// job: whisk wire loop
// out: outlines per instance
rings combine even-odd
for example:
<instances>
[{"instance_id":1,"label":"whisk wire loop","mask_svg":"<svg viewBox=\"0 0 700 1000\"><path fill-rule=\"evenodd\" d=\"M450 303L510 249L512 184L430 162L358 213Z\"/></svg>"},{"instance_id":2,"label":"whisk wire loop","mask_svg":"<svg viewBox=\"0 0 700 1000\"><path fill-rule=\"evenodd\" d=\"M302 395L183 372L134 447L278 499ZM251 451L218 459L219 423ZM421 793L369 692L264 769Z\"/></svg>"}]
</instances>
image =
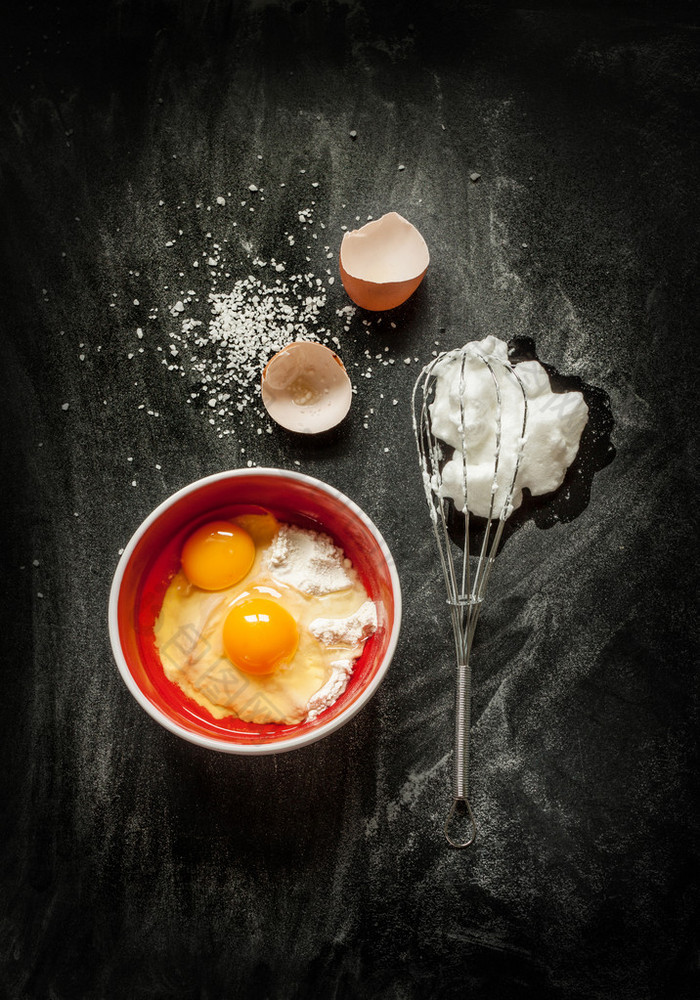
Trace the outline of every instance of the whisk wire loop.
<instances>
[{"instance_id":1,"label":"whisk wire loop","mask_svg":"<svg viewBox=\"0 0 700 1000\"><path fill-rule=\"evenodd\" d=\"M468 486L467 465L466 460L462 465L462 484L464 500L464 536L465 556L462 561L462 594L468 594L471 589L470 579L469 526ZM466 395L466 379L465 375L467 355L463 352L460 363L459 397L460 417L460 427L462 454L466 456L467 450L465 401Z\"/></svg>"}]
</instances>

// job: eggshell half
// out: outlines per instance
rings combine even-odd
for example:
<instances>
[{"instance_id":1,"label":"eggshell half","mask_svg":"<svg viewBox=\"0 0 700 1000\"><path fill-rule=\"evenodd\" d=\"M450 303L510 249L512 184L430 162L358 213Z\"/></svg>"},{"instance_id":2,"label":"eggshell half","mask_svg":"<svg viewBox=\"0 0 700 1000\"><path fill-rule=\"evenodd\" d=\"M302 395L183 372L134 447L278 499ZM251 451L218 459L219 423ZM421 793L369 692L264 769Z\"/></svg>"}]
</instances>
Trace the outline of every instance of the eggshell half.
<instances>
[{"instance_id":1,"label":"eggshell half","mask_svg":"<svg viewBox=\"0 0 700 1000\"><path fill-rule=\"evenodd\" d=\"M429 251L424 239L415 227L396 212L390 212L379 219L344 235L340 248L339 263L341 279L347 293L353 302L362 308L373 311L392 309L406 301L420 285L429 264Z\"/></svg>"},{"instance_id":2,"label":"eggshell half","mask_svg":"<svg viewBox=\"0 0 700 1000\"><path fill-rule=\"evenodd\" d=\"M288 345L271 358L263 372L261 385L263 402L271 418L286 429L303 434L314 434L328 430L340 423L349 410L352 398L352 386L342 362L332 350L317 342L297 341Z\"/></svg>"}]
</instances>

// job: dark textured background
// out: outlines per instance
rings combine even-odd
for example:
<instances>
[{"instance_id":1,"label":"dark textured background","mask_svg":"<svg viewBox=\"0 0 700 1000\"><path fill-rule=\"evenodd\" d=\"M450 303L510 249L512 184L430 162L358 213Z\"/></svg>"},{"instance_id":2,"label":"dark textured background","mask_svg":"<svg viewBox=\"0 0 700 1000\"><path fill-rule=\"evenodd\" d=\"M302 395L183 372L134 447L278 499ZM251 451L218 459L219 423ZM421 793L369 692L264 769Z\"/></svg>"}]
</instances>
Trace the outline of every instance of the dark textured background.
<instances>
[{"instance_id":1,"label":"dark textured background","mask_svg":"<svg viewBox=\"0 0 700 1000\"><path fill-rule=\"evenodd\" d=\"M341 3L122 2L35 5L5 16L2 103L2 618L2 898L0 992L8 998L419 998L428 997L687 998L697 990L695 532L697 287L698 33L688 7L642 4L611 8ZM159 728L130 698L111 659L105 625L108 590L120 549L144 516L170 493L199 476L242 464L241 446L255 463L300 468L346 491L375 520L394 552L405 593L404 627L393 666L374 701L344 729L316 746L277 758L239 759L198 750ZM473 851L451 852L439 828L448 803L452 708L452 640L410 432L410 386L437 339L446 348L489 332L534 337L540 357L610 397L615 459L591 475L589 504L545 531L530 519L506 542L492 578L475 650L473 801L481 832ZM298 442L279 431L258 436L251 420L219 440L201 406L185 404L190 386L159 363L173 327L171 289L202 247L205 228L230 237L234 218L253 251L294 263L294 252L280 240L309 200L313 176L317 215L335 252L344 225L395 208L419 226L433 254L420 292L387 323L356 316L340 350L358 388L353 412L330 441ZM233 199L202 222L202 208L224 191L244 192L261 168L267 195L253 218ZM251 270L241 245L231 240L231 281ZM363 379L365 349L397 359ZM339 280L329 291L329 317L346 302ZM128 363L136 326L144 326L144 352ZM307 267L321 275L327 263L319 245ZM163 243L178 225L185 234L173 253Z\"/></svg>"}]
</instances>

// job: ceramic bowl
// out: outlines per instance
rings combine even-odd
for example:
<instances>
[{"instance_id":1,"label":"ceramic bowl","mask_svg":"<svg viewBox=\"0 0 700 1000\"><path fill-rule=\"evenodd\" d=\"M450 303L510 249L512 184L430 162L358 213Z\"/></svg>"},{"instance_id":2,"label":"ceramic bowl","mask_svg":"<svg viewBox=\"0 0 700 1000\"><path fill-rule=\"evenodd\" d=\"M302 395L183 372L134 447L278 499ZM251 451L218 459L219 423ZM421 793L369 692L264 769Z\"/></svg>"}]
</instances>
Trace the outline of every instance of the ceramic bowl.
<instances>
[{"instance_id":1,"label":"ceramic bowl","mask_svg":"<svg viewBox=\"0 0 700 1000\"><path fill-rule=\"evenodd\" d=\"M306 475L278 469L258 468L227 471L193 482L166 500L147 517L131 538L119 561L112 584L109 607L109 631L113 653L122 678L137 702L149 715L169 731L197 745L221 752L252 755L284 752L304 746L335 732L358 712L375 693L389 667L398 639L402 609L400 584L392 556L378 529L356 504L333 487ZM155 644L154 629L167 585L179 566L180 552L185 538L201 523L230 515L250 506L261 506L273 512L279 520L329 534L353 563L371 600L377 603L378 625L376 633L367 641L346 689L336 702L314 720L297 724L253 724L236 718L216 719L166 677Z\"/></svg>"}]
</instances>

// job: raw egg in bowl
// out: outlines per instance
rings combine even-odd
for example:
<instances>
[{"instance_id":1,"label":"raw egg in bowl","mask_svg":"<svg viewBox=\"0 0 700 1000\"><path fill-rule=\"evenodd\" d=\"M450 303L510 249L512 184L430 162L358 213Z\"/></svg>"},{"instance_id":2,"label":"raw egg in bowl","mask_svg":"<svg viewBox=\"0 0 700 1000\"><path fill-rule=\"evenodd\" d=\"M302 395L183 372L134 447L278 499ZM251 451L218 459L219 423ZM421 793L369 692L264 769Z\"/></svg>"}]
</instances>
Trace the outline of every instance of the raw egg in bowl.
<instances>
[{"instance_id":1,"label":"raw egg in bowl","mask_svg":"<svg viewBox=\"0 0 700 1000\"><path fill-rule=\"evenodd\" d=\"M109 607L109 632L114 657L123 680L140 706L166 729L194 744L223 752L245 754L279 753L309 744L339 729L369 701L386 674L396 647L401 621L401 589L393 558L377 527L355 503L331 486L300 473L264 468L226 471L195 482L166 499L137 529L121 556L112 585ZM324 594L294 577L311 544L320 544L331 554L322 575L334 593ZM340 621L351 624L354 659L338 660L338 651L344 640L334 628ZM345 665L318 692L331 656ZM293 550L296 562L281 558ZM298 709L308 696L308 711Z\"/></svg>"}]
</instances>

